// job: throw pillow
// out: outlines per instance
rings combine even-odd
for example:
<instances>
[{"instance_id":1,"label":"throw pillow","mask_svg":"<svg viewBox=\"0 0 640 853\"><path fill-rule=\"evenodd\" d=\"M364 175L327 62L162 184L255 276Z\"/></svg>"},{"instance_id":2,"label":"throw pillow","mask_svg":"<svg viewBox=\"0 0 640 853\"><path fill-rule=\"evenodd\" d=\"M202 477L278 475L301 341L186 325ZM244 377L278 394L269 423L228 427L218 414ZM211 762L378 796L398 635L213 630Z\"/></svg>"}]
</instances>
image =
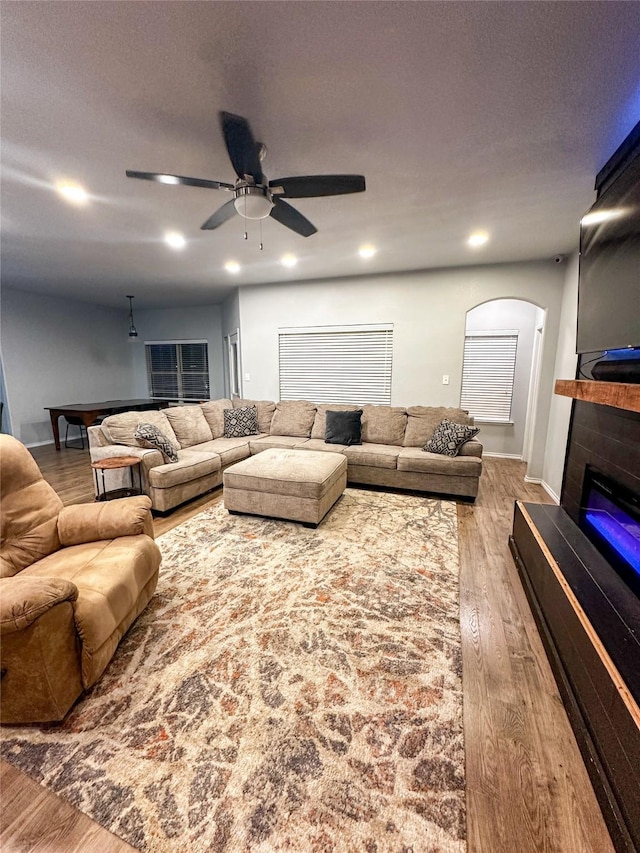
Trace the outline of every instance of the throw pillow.
<instances>
[{"instance_id":1,"label":"throw pillow","mask_svg":"<svg viewBox=\"0 0 640 853\"><path fill-rule=\"evenodd\" d=\"M171 443L167 437L154 425L148 423L139 423L133 436L145 446L159 450L162 454L165 462L178 462L178 456Z\"/></svg>"},{"instance_id":2,"label":"throw pillow","mask_svg":"<svg viewBox=\"0 0 640 853\"><path fill-rule=\"evenodd\" d=\"M238 408L226 409L223 411L224 423L224 437L244 437L258 434L257 423L257 410L255 406L247 406Z\"/></svg>"},{"instance_id":3,"label":"throw pillow","mask_svg":"<svg viewBox=\"0 0 640 853\"><path fill-rule=\"evenodd\" d=\"M467 425L454 423L444 418L436 428L432 437L425 445L423 449L425 451L452 457L456 456L462 446L479 432L479 428L471 427Z\"/></svg>"},{"instance_id":4,"label":"throw pillow","mask_svg":"<svg viewBox=\"0 0 640 853\"><path fill-rule=\"evenodd\" d=\"M361 445L361 425L362 409L352 411L340 411L326 410L326 422L325 443L349 445Z\"/></svg>"}]
</instances>

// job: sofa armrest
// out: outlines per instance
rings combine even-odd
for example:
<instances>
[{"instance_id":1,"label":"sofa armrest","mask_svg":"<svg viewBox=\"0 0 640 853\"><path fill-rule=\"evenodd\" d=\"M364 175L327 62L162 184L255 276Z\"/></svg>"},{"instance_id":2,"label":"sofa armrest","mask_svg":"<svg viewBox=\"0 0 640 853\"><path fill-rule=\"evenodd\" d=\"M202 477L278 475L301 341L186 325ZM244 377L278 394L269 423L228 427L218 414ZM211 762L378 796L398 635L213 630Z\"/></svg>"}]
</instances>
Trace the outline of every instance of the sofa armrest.
<instances>
[{"instance_id":1,"label":"sofa armrest","mask_svg":"<svg viewBox=\"0 0 640 853\"><path fill-rule=\"evenodd\" d=\"M92 462L98 462L109 458L127 456L133 456L139 458L144 468L148 470L150 468L165 464L162 454L158 450L134 446L109 444L102 446L92 446L90 455Z\"/></svg>"},{"instance_id":2,"label":"sofa armrest","mask_svg":"<svg viewBox=\"0 0 640 853\"><path fill-rule=\"evenodd\" d=\"M82 504L63 507L58 516L58 534L63 547L101 540L111 540L122 536L146 534L153 538L153 525L150 511L152 502L149 497L143 495L94 504Z\"/></svg>"},{"instance_id":3,"label":"sofa armrest","mask_svg":"<svg viewBox=\"0 0 640 853\"><path fill-rule=\"evenodd\" d=\"M65 601L75 602L78 595L78 588L71 582L63 579L19 575L14 577L0 580L0 634L4 636L24 630L48 610Z\"/></svg>"},{"instance_id":4,"label":"sofa armrest","mask_svg":"<svg viewBox=\"0 0 640 853\"><path fill-rule=\"evenodd\" d=\"M482 457L483 445L477 439L471 439L465 443L457 454L460 456L470 456L480 458Z\"/></svg>"}]
</instances>

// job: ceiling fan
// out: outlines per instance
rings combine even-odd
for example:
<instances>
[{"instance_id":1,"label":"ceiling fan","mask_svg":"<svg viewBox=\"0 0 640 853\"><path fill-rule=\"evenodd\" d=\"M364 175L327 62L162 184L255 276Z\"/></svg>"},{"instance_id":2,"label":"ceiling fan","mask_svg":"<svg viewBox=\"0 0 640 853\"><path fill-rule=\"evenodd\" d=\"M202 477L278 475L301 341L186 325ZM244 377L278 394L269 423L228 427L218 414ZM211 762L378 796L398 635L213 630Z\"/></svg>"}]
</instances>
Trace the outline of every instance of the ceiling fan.
<instances>
[{"instance_id":1,"label":"ceiling fan","mask_svg":"<svg viewBox=\"0 0 640 853\"><path fill-rule=\"evenodd\" d=\"M202 230L215 230L237 213L247 219L263 219L269 216L288 228L305 237L312 236L317 230L314 225L283 199L317 197L361 192L365 190L365 176L351 174L286 177L268 181L262 170L262 162L266 153L266 146L255 141L248 121L244 118L222 110L219 114L221 127L229 157L238 178L233 184L211 180L160 173L126 170L127 177L173 184L225 190L232 193L234 197L223 205L201 226Z\"/></svg>"}]
</instances>

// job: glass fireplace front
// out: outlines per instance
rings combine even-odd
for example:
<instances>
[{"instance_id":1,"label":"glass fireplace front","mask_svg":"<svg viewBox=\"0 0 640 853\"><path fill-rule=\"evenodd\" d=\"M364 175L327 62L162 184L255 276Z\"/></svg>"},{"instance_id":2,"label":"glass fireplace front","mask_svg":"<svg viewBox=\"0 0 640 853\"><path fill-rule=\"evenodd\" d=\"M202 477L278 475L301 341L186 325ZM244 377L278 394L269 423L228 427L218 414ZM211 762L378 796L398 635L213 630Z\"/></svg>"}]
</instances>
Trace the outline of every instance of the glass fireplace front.
<instances>
[{"instance_id":1,"label":"glass fireplace front","mask_svg":"<svg viewBox=\"0 0 640 853\"><path fill-rule=\"evenodd\" d=\"M583 531L637 596L640 596L640 496L636 494L591 466L587 466L586 470L580 516L580 525Z\"/></svg>"}]
</instances>

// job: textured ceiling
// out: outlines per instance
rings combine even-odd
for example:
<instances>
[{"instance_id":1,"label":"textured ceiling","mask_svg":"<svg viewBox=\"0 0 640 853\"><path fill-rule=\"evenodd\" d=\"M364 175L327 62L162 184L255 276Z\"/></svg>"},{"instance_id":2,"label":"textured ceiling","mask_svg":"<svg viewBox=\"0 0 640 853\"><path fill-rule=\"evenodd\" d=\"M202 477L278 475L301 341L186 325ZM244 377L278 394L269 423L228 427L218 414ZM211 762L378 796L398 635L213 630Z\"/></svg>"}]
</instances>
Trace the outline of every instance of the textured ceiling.
<instances>
[{"instance_id":1,"label":"textured ceiling","mask_svg":"<svg viewBox=\"0 0 640 853\"><path fill-rule=\"evenodd\" d=\"M579 217L592 203L594 175L640 117L640 3L614 2L149 2L47 2L2 3L2 281L10 286L122 307L125 293L135 293L138 307L218 302L235 285L543 258L576 250ZM358 171L366 176L367 192L357 195L295 201L295 206L318 227L318 234L305 239L267 219L262 228L264 251L259 251L259 225L250 226L248 242L243 240L243 219L235 217L215 232L201 232L200 224L229 197L225 192L129 180L125 168L234 181L216 116L223 109L245 115L269 151L263 168L268 176ZM66 204L52 189L64 177L83 183L92 198L83 209ZM468 234L479 227L491 233L491 243L474 252L465 245ZM188 244L182 252L171 251L161 239L168 229L184 233ZM380 251L366 263L356 253L361 243L374 243ZM286 271L278 261L286 251L300 258L297 267ZM242 264L242 272L232 279L222 266L230 258Z\"/></svg>"}]
</instances>

